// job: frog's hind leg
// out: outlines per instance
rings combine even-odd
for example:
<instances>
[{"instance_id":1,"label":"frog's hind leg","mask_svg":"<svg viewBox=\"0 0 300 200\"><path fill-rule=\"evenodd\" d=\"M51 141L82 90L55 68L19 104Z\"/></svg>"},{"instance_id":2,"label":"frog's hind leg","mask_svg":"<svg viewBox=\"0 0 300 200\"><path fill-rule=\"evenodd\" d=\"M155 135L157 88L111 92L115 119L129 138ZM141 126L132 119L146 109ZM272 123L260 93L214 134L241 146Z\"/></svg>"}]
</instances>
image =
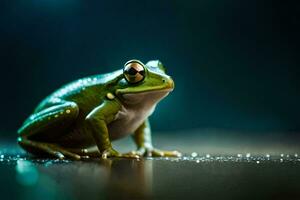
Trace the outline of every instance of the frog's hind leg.
<instances>
[{"instance_id":1,"label":"frog's hind leg","mask_svg":"<svg viewBox=\"0 0 300 200\"><path fill-rule=\"evenodd\" d=\"M70 152L59 146L55 144L40 142L33 141L23 137L19 137L18 140L19 144L26 150L31 153L35 155L43 155L47 154L51 156L55 157L59 159L63 159L66 157L73 159L78 160L81 158L80 155Z\"/></svg>"},{"instance_id":2,"label":"frog's hind leg","mask_svg":"<svg viewBox=\"0 0 300 200\"><path fill-rule=\"evenodd\" d=\"M28 120L26 120L24 124L18 131L19 135L18 142L22 148L31 153L35 155L48 155L56 157L60 159L67 157L74 159L80 159L80 156L74 153L70 152L64 148L58 145L57 139L61 133L67 131L70 126L76 119L79 113L78 106L73 102L62 101L58 104L56 104L30 116Z\"/></svg>"}]
</instances>

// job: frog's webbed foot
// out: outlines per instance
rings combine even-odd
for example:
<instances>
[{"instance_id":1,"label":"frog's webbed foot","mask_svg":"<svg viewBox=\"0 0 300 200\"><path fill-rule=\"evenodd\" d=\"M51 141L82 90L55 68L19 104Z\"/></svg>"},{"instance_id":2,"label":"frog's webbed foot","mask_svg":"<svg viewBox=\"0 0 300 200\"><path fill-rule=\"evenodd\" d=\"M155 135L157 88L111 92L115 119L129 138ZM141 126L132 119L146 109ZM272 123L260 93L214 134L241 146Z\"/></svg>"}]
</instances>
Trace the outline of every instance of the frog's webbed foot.
<instances>
[{"instance_id":1,"label":"frog's webbed foot","mask_svg":"<svg viewBox=\"0 0 300 200\"><path fill-rule=\"evenodd\" d=\"M102 158L104 159L109 158L129 158L138 159L140 156L136 154L132 154L126 153L127 154L122 154L118 152L112 148L111 148L104 150L102 154Z\"/></svg>"},{"instance_id":2,"label":"frog's webbed foot","mask_svg":"<svg viewBox=\"0 0 300 200\"><path fill-rule=\"evenodd\" d=\"M55 144L46 143L35 141L30 140L26 138L19 137L18 139L18 143L27 151L36 155L41 155L45 154L50 155L56 158L60 159L64 159L66 158L74 160L80 160L81 158L81 156L72 152L69 151Z\"/></svg>"},{"instance_id":3,"label":"frog's webbed foot","mask_svg":"<svg viewBox=\"0 0 300 200\"><path fill-rule=\"evenodd\" d=\"M126 154L137 155L141 157L143 156L148 157L180 157L183 155L180 152L176 151L165 151L154 148L148 148L142 147L137 150L138 151L133 151Z\"/></svg>"}]
</instances>

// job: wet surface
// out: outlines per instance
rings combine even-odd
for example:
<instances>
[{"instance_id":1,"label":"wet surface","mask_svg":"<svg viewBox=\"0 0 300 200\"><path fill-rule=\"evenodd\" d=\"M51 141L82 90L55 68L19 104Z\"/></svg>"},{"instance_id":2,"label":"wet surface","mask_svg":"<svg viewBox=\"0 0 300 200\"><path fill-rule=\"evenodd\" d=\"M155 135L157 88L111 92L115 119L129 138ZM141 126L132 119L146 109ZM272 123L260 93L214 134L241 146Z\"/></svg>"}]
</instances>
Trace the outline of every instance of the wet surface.
<instances>
[{"instance_id":1,"label":"wet surface","mask_svg":"<svg viewBox=\"0 0 300 200\"><path fill-rule=\"evenodd\" d=\"M185 156L181 158L150 158L137 160L127 159L115 159L80 161L65 161L34 158L26 154L13 143L9 142L0 144L0 171L1 199L41 199L45 200L60 199L300 199L300 157L296 146L288 145L267 153L262 150L249 152L237 147L235 152L220 144L223 150L218 153L207 147L205 151L212 150L210 154L191 145L187 148ZM162 146L169 146L161 138L158 142ZM270 151L273 146L266 148ZM247 149L251 150L250 144ZM123 143L124 147L129 145ZM198 150L193 152L187 150ZM122 150L122 144L119 145Z\"/></svg>"}]
</instances>

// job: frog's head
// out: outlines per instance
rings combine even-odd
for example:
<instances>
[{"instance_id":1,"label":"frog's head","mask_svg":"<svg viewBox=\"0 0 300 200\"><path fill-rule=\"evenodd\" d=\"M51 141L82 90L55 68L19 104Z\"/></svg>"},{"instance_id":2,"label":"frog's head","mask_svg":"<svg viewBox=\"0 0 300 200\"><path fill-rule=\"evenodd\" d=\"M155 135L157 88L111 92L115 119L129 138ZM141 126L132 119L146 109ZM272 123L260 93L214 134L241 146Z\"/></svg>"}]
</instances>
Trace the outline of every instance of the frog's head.
<instances>
[{"instance_id":1,"label":"frog's head","mask_svg":"<svg viewBox=\"0 0 300 200\"><path fill-rule=\"evenodd\" d=\"M174 89L174 83L171 77L166 74L165 68L161 62L157 60L150 61L145 64L138 60L131 60L126 62L124 66L123 73L123 78L119 82L120 88L116 90L116 94L121 97L128 102L135 103L146 100L154 102L158 101L164 97L170 92Z\"/></svg>"}]
</instances>

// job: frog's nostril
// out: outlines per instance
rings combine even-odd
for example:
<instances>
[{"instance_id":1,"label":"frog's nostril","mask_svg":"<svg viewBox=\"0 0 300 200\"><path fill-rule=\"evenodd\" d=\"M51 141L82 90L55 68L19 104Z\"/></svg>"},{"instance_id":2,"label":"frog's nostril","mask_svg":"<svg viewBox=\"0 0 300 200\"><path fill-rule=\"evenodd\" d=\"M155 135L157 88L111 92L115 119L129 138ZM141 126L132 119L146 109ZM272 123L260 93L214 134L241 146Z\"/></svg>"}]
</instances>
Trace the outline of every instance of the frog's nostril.
<instances>
[{"instance_id":1,"label":"frog's nostril","mask_svg":"<svg viewBox=\"0 0 300 200\"><path fill-rule=\"evenodd\" d=\"M166 81L164 78L163 80L162 80L164 84Z\"/></svg>"}]
</instances>

